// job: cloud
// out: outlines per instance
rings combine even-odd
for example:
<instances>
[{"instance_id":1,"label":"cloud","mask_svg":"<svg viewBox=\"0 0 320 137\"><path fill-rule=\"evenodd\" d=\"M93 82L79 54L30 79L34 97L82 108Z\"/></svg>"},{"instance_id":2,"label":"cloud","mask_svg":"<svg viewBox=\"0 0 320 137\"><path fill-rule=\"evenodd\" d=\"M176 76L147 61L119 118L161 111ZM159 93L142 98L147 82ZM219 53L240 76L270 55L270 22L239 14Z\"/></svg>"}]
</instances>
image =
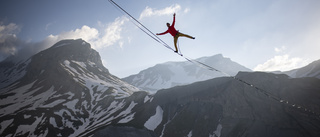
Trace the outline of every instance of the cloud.
<instances>
[{"instance_id":1,"label":"cloud","mask_svg":"<svg viewBox=\"0 0 320 137\"><path fill-rule=\"evenodd\" d=\"M119 44L120 48L123 49L123 46L124 42L120 41Z\"/></svg>"},{"instance_id":2,"label":"cloud","mask_svg":"<svg viewBox=\"0 0 320 137\"><path fill-rule=\"evenodd\" d=\"M287 47L283 46L279 48L277 47L274 48L274 49L276 53L280 53L286 50L286 48Z\"/></svg>"},{"instance_id":3,"label":"cloud","mask_svg":"<svg viewBox=\"0 0 320 137\"><path fill-rule=\"evenodd\" d=\"M17 51L17 50L21 48L20 40L18 38L17 40L16 33L17 35L20 31L20 26L16 25L15 23L11 23L7 25L3 25L0 21L0 61L11 55L15 55Z\"/></svg>"},{"instance_id":4,"label":"cloud","mask_svg":"<svg viewBox=\"0 0 320 137\"><path fill-rule=\"evenodd\" d=\"M177 12L181 9L181 6L177 4L173 5L169 6L171 7L167 7L163 9L157 10L151 8L147 6L143 12L141 13L139 18L140 20L146 17L155 16L170 15ZM190 10L186 9L185 12L187 12Z\"/></svg>"},{"instance_id":5,"label":"cloud","mask_svg":"<svg viewBox=\"0 0 320 137\"><path fill-rule=\"evenodd\" d=\"M290 58L288 54L280 56L276 56L270 59L264 63L262 64L257 65L254 69L254 71L286 71L298 68L306 65L308 61L301 58L296 57L294 58Z\"/></svg>"},{"instance_id":6,"label":"cloud","mask_svg":"<svg viewBox=\"0 0 320 137\"><path fill-rule=\"evenodd\" d=\"M124 17L119 17L115 19L115 21L107 25L107 27L104 31L104 35L100 38L95 39L97 40L92 41L93 48L97 49L113 45L114 44L119 41L122 37L121 38L121 33L123 29L125 22L129 21L128 18ZM121 43L120 46L122 46Z\"/></svg>"},{"instance_id":7,"label":"cloud","mask_svg":"<svg viewBox=\"0 0 320 137\"><path fill-rule=\"evenodd\" d=\"M53 22L51 23L47 23L45 27L46 32L54 23Z\"/></svg>"},{"instance_id":8,"label":"cloud","mask_svg":"<svg viewBox=\"0 0 320 137\"><path fill-rule=\"evenodd\" d=\"M11 55L15 55L17 52L17 51L20 47L19 41L16 37L12 36L11 37L7 37L6 39L1 42L0 43L0 61L1 61L7 57Z\"/></svg>"},{"instance_id":9,"label":"cloud","mask_svg":"<svg viewBox=\"0 0 320 137\"><path fill-rule=\"evenodd\" d=\"M67 39L78 39L80 38L90 43L93 49L97 49L104 48L116 44L122 48L125 42L121 41L123 28L125 24L128 20L125 16L116 18L113 22L105 25L102 22L98 21L98 25L103 28L99 31L98 29L84 25L80 28L74 30L66 31L56 35L50 35L46 37L43 41L35 43L23 41L16 37L16 34L20 32L20 27L13 23L7 25L3 25L0 21L0 62L6 58L11 55L15 55L19 58L27 58L37 53L50 47L60 40ZM48 27L52 24L48 23L46 27Z\"/></svg>"},{"instance_id":10,"label":"cloud","mask_svg":"<svg viewBox=\"0 0 320 137\"><path fill-rule=\"evenodd\" d=\"M63 32L59 34L52 34L46 37L43 41L35 43L20 40L20 39L15 36L20 32L20 27L14 23L3 25L0 21L0 61L8 56L17 54L20 50L20 56L23 54L24 57L28 57L33 55L37 53L42 50L46 49L50 47L57 42L64 39L77 39L81 38L91 44L92 48L99 49L107 47L112 45L116 45L123 49L125 42L131 43L132 38L128 37L128 38L123 39L124 35L123 31L125 30L126 24L129 20L127 17L123 16L117 18L112 22L105 24L100 21L97 22L99 29L85 25L80 28ZM170 6L163 9L158 10L147 7L141 14L140 17L141 18L153 16L159 16L172 14L181 10L181 5L175 4ZM45 30L49 30L49 29L55 22L46 24ZM190 9L185 9L183 13L189 12Z\"/></svg>"},{"instance_id":11,"label":"cloud","mask_svg":"<svg viewBox=\"0 0 320 137\"><path fill-rule=\"evenodd\" d=\"M11 61L16 62L28 58L36 53L49 47L47 43L50 42L51 45L56 40L48 39L47 39L41 42L34 43L22 40L17 37L17 34L20 32L21 28L20 26L15 24L16 23L11 23L7 25L3 25L0 21L0 61L2 61L6 59L6 58L10 56L14 56L14 58L10 58Z\"/></svg>"},{"instance_id":12,"label":"cloud","mask_svg":"<svg viewBox=\"0 0 320 137\"><path fill-rule=\"evenodd\" d=\"M66 32L62 32L61 34L57 35L50 35L49 34L48 39L52 39L54 41L59 41L63 39L77 39L81 38L86 41L92 41L98 38L99 33L97 29L89 27L89 26L84 25L79 29L73 30Z\"/></svg>"},{"instance_id":13,"label":"cloud","mask_svg":"<svg viewBox=\"0 0 320 137\"><path fill-rule=\"evenodd\" d=\"M11 23L7 25L2 25L2 23L0 23L0 43L6 42L4 41L9 37L16 37L16 33L17 35L20 31L20 27L14 23Z\"/></svg>"},{"instance_id":14,"label":"cloud","mask_svg":"<svg viewBox=\"0 0 320 137\"><path fill-rule=\"evenodd\" d=\"M27 58L37 53L42 50L46 49L50 47L57 42L64 39L78 39L80 38L86 41L95 43L93 42L99 41L99 31L96 29L85 25L78 29L73 30L65 32L63 32L57 35L49 35L47 38L40 42L34 43L21 40L15 36L20 31L20 27L13 23L8 24L10 25L0 25L0 61L4 60L6 58L11 55L15 55L18 61L18 59L20 59Z\"/></svg>"},{"instance_id":15,"label":"cloud","mask_svg":"<svg viewBox=\"0 0 320 137\"><path fill-rule=\"evenodd\" d=\"M190 10L190 8L185 8L184 13L188 13Z\"/></svg>"},{"instance_id":16,"label":"cloud","mask_svg":"<svg viewBox=\"0 0 320 137\"><path fill-rule=\"evenodd\" d=\"M119 42L119 41L122 37L121 38L121 33L123 29L123 25L128 21L128 18L124 17L120 17L116 18L114 22L107 24L105 29L104 30L102 34L98 29L85 25L83 26L79 29L63 32L57 35L49 35L46 39L47 43L52 45L57 42L64 39L78 39L80 38L90 43L93 49L98 49L106 47L113 45L118 42L122 48L123 42ZM104 25L99 21L98 20L98 24L100 27L104 27L106 25Z\"/></svg>"}]
</instances>

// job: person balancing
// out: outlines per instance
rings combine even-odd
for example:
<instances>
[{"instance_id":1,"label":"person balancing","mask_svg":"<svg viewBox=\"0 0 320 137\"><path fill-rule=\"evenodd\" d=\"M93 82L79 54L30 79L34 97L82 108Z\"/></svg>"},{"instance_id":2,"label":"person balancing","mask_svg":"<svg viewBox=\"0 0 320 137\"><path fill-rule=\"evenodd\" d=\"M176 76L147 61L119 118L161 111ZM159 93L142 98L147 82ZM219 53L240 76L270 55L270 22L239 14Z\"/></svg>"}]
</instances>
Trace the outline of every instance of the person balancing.
<instances>
[{"instance_id":1,"label":"person balancing","mask_svg":"<svg viewBox=\"0 0 320 137\"><path fill-rule=\"evenodd\" d=\"M177 41L180 36L185 37L192 39L194 39L196 38L182 33L176 30L174 26L175 24L175 12L173 15L173 21L170 27L170 23L168 23L166 24L168 28L168 30L162 33L157 33L157 35L163 35L167 33L170 33L174 38L174 44L176 51L174 52L178 53L177 42Z\"/></svg>"}]
</instances>

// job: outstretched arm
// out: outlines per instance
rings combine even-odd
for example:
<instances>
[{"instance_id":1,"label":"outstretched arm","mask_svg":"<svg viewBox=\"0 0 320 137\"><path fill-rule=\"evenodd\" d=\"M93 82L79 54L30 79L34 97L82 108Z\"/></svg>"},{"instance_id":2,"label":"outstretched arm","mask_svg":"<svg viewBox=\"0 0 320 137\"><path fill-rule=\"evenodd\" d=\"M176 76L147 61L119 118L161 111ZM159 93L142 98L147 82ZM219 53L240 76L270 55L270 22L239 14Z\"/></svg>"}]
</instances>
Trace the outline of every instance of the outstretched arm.
<instances>
[{"instance_id":1,"label":"outstretched arm","mask_svg":"<svg viewBox=\"0 0 320 137\"><path fill-rule=\"evenodd\" d=\"M175 16L176 14L174 12L173 17L173 21L171 26L174 26L175 24Z\"/></svg>"},{"instance_id":2,"label":"outstretched arm","mask_svg":"<svg viewBox=\"0 0 320 137\"><path fill-rule=\"evenodd\" d=\"M157 33L157 35L161 35L165 34L169 32L169 30L166 31L162 33Z\"/></svg>"}]
</instances>

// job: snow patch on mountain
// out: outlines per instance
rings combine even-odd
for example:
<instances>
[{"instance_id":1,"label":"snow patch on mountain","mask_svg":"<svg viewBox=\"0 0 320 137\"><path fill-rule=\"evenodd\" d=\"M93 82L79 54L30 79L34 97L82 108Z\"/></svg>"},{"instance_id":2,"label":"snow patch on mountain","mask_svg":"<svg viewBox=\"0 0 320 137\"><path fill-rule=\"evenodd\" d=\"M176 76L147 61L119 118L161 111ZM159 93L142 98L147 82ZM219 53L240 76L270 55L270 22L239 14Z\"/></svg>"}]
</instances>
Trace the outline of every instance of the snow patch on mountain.
<instances>
[{"instance_id":1,"label":"snow patch on mountain","mask_svg":"<svg viewBox=\"0 0 320 137\"><path fill-rule=\"evenodd\" d=\"M12 67L8 67L8 63L7 65L6 62L1 62L0 67L0 89L5 87L13 83L24 76L26 73L26 69L25 69L31 61L31 59L27 59L29 60L19 62L19 63L14 64L14 66Z\"/></svg>"},{"instance_id":2,"label":"snow patch on mountain","mask_svg":"<svg viewBox=\"0 0 320 137\"><path fill-rule=\"evenodd\" d=\"M36 93L39 89L39 88L28 91L25 90L27 89L31 89L35 82L34 82L27 85L21 87L9 93L1 94L4 95L8 95L7 97L0 100L1 107L2 106L3 106L1 110L0 111L0 116L6 115L23 111L25 110L20 108L26 108L27 106L28 110L34 110L39 107L43 107L43 105L42 103L49 99L51 95L55 93L52 86L48 91L49 92L43 92L38 94ZM13 94L15 95L13 96L9 96Z\"/></svg>"},{"instance_id":3,"label":"snow patch on mountain","mask_svg":"<svg viewBox=\"0 0 320 137\"><path fill-rule=\"evenodd\" d=\"M112 96L116 96L118 99L130 96L133 92L131 91L138 91L138 89L129 85L129 84L123 82L119 83L112 84L112 82L106 81L107 78L104 77L103 79L96 75L91 72L85 71L88 70L88 69L86 64L82 62L71 60L65 60L61 65L63 66L68 73L74 77L73 79L77 82L90 89L90 94L97 99L97 101L101 100L105 96L99 96L103 94L94 94L94 92L103 92L109 89L109 87L113 87L112 92ZM131 87L128 91L124 91L122 87L122 86ZM112 77L108 78L112 80L110 81L118 81ZM92 62L90 62L90 67L96 65Z\"/></svg>"},{"instance_id":4,"label":"snow patch on mountain","mask_svg":"<svg viewBox=\"0 0 320 137\"><path fill-rule=\"evenodd\" d=\"M107 109L103 109L100 111L91 111L93 112L89 113L89 117L85 119L83 119L83 125L79 126L79 128L75 128L73 127L75 131L71 136L79 136L83 131L94 130L98 127L105 126L109 125L113 120L118 118L121 117L126 117L120 122L128 122L133 119L131 119L129 114L133 111L131 110L137 103L132 102L126 110L122 111L121 110L125 107L126 103L124 100L120 101L114 100ZM114 114L120 111L122 112L119 115L115 116Z\"/></svg>"},{"instance_id":5,"label":"snow patch on mountain","mask_svg":"<svg viewBox=\"0 0 320 137\"><path fill-rule=\"evenodd\" d=\"M34 117L37 119L30 125L19 125L16 131L16 134L12 136L20 136L25 134L29 132L29 136L36 136L33 133L35 132L37 125L39 125L40 122L42 122L42 118L44 114L42 114L41 117ZM46 132L44 135L45 136L47 136Z\"/></svg>"},{"instance_id":6,"label":"snow patch on mountain","mask_svg":"<svg viewBox=\"0 0 320 137\"><path fill-rule=\"evenodd\" d=\"M12 125L13 119L9 119L11 120L5 120L0 123L1 128L0 129L0 133L4 133L3 132L5 129L5 127L8 127L11 123Z\"/></svg>"},{"instance_id":7,"label":"snow patch on mountain","mask_svg":"<svg viewBox=\"0 0 320 137\"><path fill-rule=\"evenodd\" d=\"M144 103L148 102L150 99L150 103L153 99L153 97L149 97L149 95L147 95L146 97L145 95L144 102Z\"/></svg>"},{"instance_id":8,"label":"snow patch on mountain","mask_svg":"<svg viewBox=\"0 0 320 137\"><path fill-rule=\"evenodd\" d=\"M16 64L9 62L0 62L1 77L0 94L0 118L3 119L0 123L0 133L5 136L49 136L79 136L88 136L94 131L104 126L107 126L112 123L126 123L132 121L136 113L133 109L138 103L131 101L126 101L126 97L128 97L139 89L123 81L109 73L107 69L103 66L98 52L92 49L89 44L81 40L65 40L59 42L52 47L33 56L27 61Z\"/></svg>"},{"instance_id":9,"label":"snow patch on mountain","mask_svg":"<svg viewBox=\"0 0 320 137\"><path fill-rule=\"evenodd\" d=\"M70 45L70 43L63 43L59 44L53 47L54 48L62 47L63 46Z\"/></svg>"},{"instance_id":10,"label":"snow patch on mountain","mask_svg":"<svg viewBox=\"0 0 320 137\"><path fill-rule=\"evenodd\" d=\"M152 116L145 122L144 127L145 127L150 130L154 131L162 121L163 117L163 111L161 107L159 106L157 106L155 115Z\"/></svg>"},{"instance_id":11,"label":"snow patch on mountain","mask_svg":"<svg viewBox=\"0 0 320 137\"><path fill-rule=\"evenodd\" d=\"M127 106L127 109L123 111L117 116L116 117L116 118L121 116L126 118L120 120L118 123L126 123L130 121L134 118L134 113L130 115L128 114L132 113L132 110L135 105L136 105L138 104L132 101L129 106L128 108Z\"/></svg>"},{"instance_id":12,"label":"snow patch on mountain","mask_svg":"<svg viewBox=\"0 0 320 137\"><path fill-rule=\"evenodd\" d=\"M222 125L220 124L219 123L216 129L211 136L211 134L210 133L209 137L220 137L221 135Z\"/></svg>"},{"instance_id":13,"label":"snow patch on mountain","mask_svg":"<svg viewBox=\"0 0 320 137\"><path fill-rule=\"evenodd\" d=\"M318 136L319 120L312 114L318 114L319 97L319 80L314 78L300 79L290 79L285 75L277 75L261 73L239 73L238 78L251 84L242 83L230 77L219 78L161 91L155 94L151 94L141 91L127 83L112 75L103 66L97 52L91 49L89 45L79 40L75 41L69 40L70 45L51 48L34 56L28 66L19 66L27 70L26 75L4 88L0 88L0 119L0 135L5 136L96 136L99 131L105 131L108 136L193 136L210 136L214 137L227 136L255 135L260 136L288 136L292 135L307 136ZM165 84L168 80L173 85L189 80L188 78L200 79L209 75L216 75L210 71L210 74L202 71L203 69L188 63L170 62L165 65L157 65L157 69L150 69L150 73L143 73L143 78L150 78L147 82L142 80L138 82L154 85ZM253 85L285 99L279 102L274 101L270 96L259 93ZM225 60L219 62L220 56L216 59L200 58L201 61L209 65L213 61L219 66L227 64ZM316 112L307 112L306 116L298 106L306 106ZM318 71L304 71L313 74ZM226 68L235 68L231 66L226 65ZM226 73L233 74L222 68ZM293 105L287 101L297 103ZM274 132L269 132L271 127ZM300 110L295 111L296 107ZM12 67L20 68L13 65ZM176 73L172 71L180 71Z\"/></svg>"},{"instance_id":14,"label":"snow patch on mountain","mask_svg":"<svg viewBox=\"0 0 320 137\"><path fill-rule=\"evenodd\" d=\"M190 131L187 136L188 137L192 137L192 131Z\"/></svg>"}]
</instances>

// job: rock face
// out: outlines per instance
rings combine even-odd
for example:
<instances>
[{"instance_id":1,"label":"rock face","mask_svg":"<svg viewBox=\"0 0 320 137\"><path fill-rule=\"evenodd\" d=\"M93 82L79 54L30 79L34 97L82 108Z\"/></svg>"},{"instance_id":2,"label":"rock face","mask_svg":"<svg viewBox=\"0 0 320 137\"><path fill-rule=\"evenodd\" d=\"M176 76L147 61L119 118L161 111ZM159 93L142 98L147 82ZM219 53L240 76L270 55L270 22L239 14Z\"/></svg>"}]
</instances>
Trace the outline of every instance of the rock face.
<instances>
[{"instance_id":1,"label":"rock face","mask_svg":"<svg viewBox=\"0 0 320 137\"><path fill-rule=\"evenodd\" d=\"M315 137L320 135L320 99L320 80L313 78L291 79L287 75L279 74L264 73L254 72L256 73L241 72L236 77L255 86L250 86L230 77L217 78L205 81L158 91L155 95L147 95L144 99L145 103L141 106L137 105L135 112L135 118L131 121L127 123L108 126L96 132L96 136L107 134L112 134L122 136L158 136L169 137L174 136L178 137L189 136L217 136L221 137L236 136L282 137L286 136L290 137L311 136ZM281 101L273 99L273 98L256 89L256 87L260 88L282 99Z\"/></svg>"},{"instance_id":2,"label":"rock face","mask_svg":"<svg viewBox=\"0 0 320 137\"><path fill-rule=\"evenodd\" d=\"M15 65L11 64L11 69L6 66L3 76L4 81L11 81L9 82L4 82L0 92L0 99L1 135L6 136L73 136L86 135L102 125L108 123L115 117L121 118L128 115L125 113L119 114L118 111L126 110L130 113L130 109L126 109L129 105L124 98L128 97L138 90L138 89L122 81L118 78L110 74L107 69L103 67L98 52L92 49L90 45L84 41L80 40L64 40L59 42L50 48L41 52L24 62Z\"/></svg>"},{"instance_id":3,"label":"rock face","mask_svg":"<svg viewBox=\"0 0 320 137\"><path fill-rule=\"evenodd\" d=\"M192 63L186 61L184 62L169 62L161 64L155 65L155 66L142 71L138 74L129 76L130 77L123 78L123 80L137 87L150 92L153 93L160 89L169 88L180 85L185 85L200 81L202 81L218 77L224 76L224 74L218 72L214 72L200 67ZM234 76L240 71L246 71L250 72L251 70L229 59L224 57L220 54L209 57L203 57L196 60L211 66L219 70L223 70L226 73Z\"/></svg>"},{"instance_id":4,"label":"rock face","mask_svg":"<svg viewBox=\"0 0 320 137\"><path fill-rule=\"evenodd\" d=\"M1 72L0 105L0 136L93 136L144 137L175 137L194 136L227 137L231 136L264 137L299 137L303 136L312 137L318 137L320 133L320 79L314 78L291 78L283 74L277 74L257 72L241 72L236 75L237 80L232 77L221 77L182 86L161 90L154 94L142 91L112 75L102 64L99 55L95 50L91 49L90 44L80 40L64 40L24 61L16 63L8 62L1 62L0 66ZM265 94L256 88L266 91L271 94ZM277 101L273 96L282 99Z\"/></svg>"}]
</instances>

